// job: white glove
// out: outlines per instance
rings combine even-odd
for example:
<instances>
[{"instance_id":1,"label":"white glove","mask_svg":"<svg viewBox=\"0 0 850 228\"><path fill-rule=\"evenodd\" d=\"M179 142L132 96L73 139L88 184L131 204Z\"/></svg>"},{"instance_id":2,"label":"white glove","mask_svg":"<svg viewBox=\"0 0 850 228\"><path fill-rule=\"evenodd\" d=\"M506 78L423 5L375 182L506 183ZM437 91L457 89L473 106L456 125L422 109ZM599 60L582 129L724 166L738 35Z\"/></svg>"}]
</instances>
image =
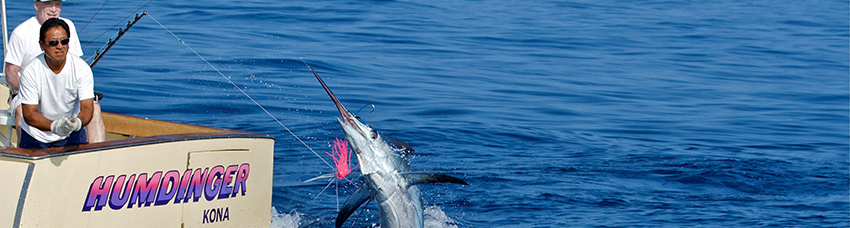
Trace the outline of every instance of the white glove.
<instances>
[{"instance_id":1,"label":"white glove","mask_svg":"<svg viewBox=\"0 0 850 228\"><path fill-rule=\"evenodd\" d=\"M73 114L72 118L67 121L67 125L71 126L72 132L81 130L82 126L82 122L81 119L78 118L77 114Z\"/></svg>"},{"instance_id":2,"label":"white glove","mask_svg":"<svg viewBox=\"0 0 850 228\"><path fill-rule=\"evenodd\" d=\"M63 117L58 120L51 122L51 131L56 134L62 137L68 137L72 132L80 130L82 126L81 121L76 114L70 119Z\"/></svg>"}]
</instances>

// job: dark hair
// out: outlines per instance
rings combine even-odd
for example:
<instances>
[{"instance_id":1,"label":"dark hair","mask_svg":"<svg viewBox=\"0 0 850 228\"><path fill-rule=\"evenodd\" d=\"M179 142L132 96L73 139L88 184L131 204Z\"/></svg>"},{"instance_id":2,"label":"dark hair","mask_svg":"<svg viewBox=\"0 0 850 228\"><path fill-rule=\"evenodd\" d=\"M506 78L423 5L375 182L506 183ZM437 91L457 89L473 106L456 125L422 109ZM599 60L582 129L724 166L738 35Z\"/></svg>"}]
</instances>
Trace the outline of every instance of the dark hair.
<instances>
[{"instance_id":1,"label":"dark hair","mask_svg":"<svg viewBox=\"0 0 850 228\"><path fill-rule=\"evenodd\" d=\"M40 32L39 41L44 41L47 31L52 28L61 26L65 31L67 36L70 38L70 33L68 24L63 20L58 18L52 18L47 20L41 25Z\"/></svg>"}]
</instances>

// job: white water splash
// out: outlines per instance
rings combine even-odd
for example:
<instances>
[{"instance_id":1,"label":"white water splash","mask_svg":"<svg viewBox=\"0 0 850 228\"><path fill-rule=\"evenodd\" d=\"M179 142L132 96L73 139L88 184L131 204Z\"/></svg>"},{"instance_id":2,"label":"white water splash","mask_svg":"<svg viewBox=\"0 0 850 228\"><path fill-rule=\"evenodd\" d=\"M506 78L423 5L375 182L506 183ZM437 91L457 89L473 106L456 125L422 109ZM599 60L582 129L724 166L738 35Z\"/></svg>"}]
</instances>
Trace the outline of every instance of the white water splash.
<instances>
[{"instance_id":1,"label":"white water splash","mask_svg":"<svg viewBox=\"0 0 850 228\"><path fill-rule=\"evenodd\" d=\"M456 222L444 213L440 207L436 206L429 206L424 209L425 216L424 227L429 228L459 228ZM281 213L277 211L275 207L271 207L271 221L270 228L296 228L301 226L304 214L296 211L294 209L288 213ZM380 224L373 224L370 226L380 228Z\"/></svg>"},{"instance_id":2,"label":"white water splash","mask_svg":"<svg viewBox=\"0 0 850 228\"><path fill-rule=\"evenodd\" d=\"M293 209L290 213L279 213L274 206L271 209L271 221L270 228L296 228L300 226L303 214L298 212Z\"/></svg>"},{"instance_id":3,"label":"white water splash","mask_svg":"<svg viewBox=\"0 0 850 228\"><path fill-rule=\"evenodd\" d=\"M453 219L446 215L444 211L440 207L436 206L429 206L424 209L425 217L424 223L424 227L431 228L458 228L457 223Z\"/></svg>"}]
</instances>

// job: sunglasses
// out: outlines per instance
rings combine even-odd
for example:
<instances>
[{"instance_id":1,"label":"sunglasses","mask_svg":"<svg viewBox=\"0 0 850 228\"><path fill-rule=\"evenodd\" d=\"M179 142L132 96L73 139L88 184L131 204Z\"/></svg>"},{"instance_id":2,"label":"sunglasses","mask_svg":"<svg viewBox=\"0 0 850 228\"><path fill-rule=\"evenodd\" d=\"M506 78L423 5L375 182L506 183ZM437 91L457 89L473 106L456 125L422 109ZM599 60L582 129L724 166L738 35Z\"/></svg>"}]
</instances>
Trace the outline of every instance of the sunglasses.
<instances>
[{"instance_id":1,"label":"sunglasses","mask_svg":"<svg viewBox=\"0 0 850 228\"><path fill-rule=\"evenodd\" d=\"M67 37L66 39L58 40L52 40L48 42L48 45L51 46L57 46L61 41L61 44L66 45L69 43L69 39Z\"/></svg>"}]
</instances>

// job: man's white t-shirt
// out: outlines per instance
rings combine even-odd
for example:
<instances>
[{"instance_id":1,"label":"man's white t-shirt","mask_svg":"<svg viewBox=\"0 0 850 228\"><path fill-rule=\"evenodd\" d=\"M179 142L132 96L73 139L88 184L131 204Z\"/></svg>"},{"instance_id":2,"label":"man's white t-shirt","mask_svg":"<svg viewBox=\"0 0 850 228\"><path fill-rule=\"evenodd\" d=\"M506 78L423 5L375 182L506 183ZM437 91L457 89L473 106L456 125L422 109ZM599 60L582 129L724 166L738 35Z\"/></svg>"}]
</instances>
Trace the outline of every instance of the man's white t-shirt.
<instances>
[{"instance_id":1,"label":"man's white t-shirt","mask_svg":"<svg viewBox=\"0 0 850 228\"><path fill-rule=\"evenodd\" d=\"M20 72L21 77L20 90L21 104L38 105L38 112L48 119L57 120L63 117L69 118L80 112L80 101L94 98L93 83L93 75L91 69L85 61L78 57L71 54L67 55L65 64L60 74L55 74L48 66L44 58L44 54L39 54ZM39 141L49 143L64 139L50 131L43 131L28 125L24 116L21 128Z\"/></svg>"},{"instance_id":2,"label":"man's white t-shirt","mask_svg":"<svg viewBox=\"0 0 850 228\"><path fill-rule=\"evenodd\" d=\"M39 35L41 26L38 22L37 18L34 16L17 26L13 31L10 36L8 43L9 46L5 54L5 62L13 64L22 67L27 63L43 52L39 45ZM79 57L83 55L78 35L77 34L75 26L70 20L59 17L69 25L70 34L69 51L72 55Z\"/></svg>"}]
</instances>

